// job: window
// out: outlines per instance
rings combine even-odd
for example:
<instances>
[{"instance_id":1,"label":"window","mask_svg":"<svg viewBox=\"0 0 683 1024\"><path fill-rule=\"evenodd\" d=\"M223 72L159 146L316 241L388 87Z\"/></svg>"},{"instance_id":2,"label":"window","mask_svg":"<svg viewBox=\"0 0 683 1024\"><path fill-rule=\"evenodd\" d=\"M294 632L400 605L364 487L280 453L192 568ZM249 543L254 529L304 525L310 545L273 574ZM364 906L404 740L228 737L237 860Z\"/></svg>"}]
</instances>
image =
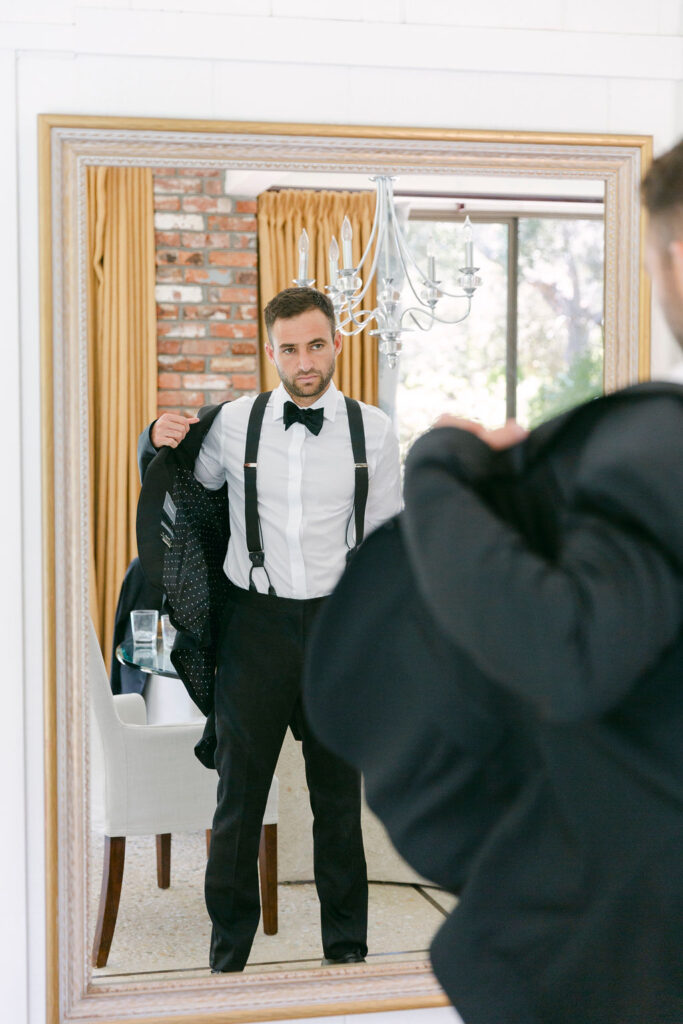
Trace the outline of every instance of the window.
<instances>
[{"instance_id":1,"label":"window","mask_svg":"<svg viewBox=\"0 0 683 1024\"><path fill-rule=\"evenodd\" d=\"M604 226L601 216L545 215L481 216L470 214L475 230L475 260L484 283L474 296L471 315L459 325L436 324L428 333L417 330L404 339L400 361L396 405L402 451L445 410L496 427L512 415L529 428L563 410L602 393L604 339L603 324ZM419 219L409 219L404 227L406 238L421 267L425 267L427 246L433 237L437 255L437 274L446 289L454 291L462 256L462 221L425 218L423 213ZM464 300L442 298L438 313L446 318L464 314L466 307ZM403 301L410 306L410 292L404 289Z\"/></svg>"}]
</instances>

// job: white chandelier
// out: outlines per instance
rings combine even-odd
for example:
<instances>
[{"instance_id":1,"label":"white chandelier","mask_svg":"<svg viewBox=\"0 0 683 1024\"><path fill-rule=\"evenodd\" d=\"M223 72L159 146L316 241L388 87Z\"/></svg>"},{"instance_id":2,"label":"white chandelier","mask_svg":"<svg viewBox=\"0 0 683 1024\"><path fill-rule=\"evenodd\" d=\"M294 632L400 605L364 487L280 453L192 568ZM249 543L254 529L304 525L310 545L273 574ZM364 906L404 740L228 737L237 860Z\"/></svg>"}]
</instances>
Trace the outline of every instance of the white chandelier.
<instances>
[{"instance_id":1,"label":"white chandelier","mask_svg":"<svg viewBox=\"0 0 683 1024\"><path fill-rule=\"evenodd\" d=\"M396 214L393 192L393 177L381 175L370 178L377 183L377 199L373 225L367 245L357 266L352 263L352 228L349 219L345 216L341 229L343 267L339 270L339 249L336 238L332 238L328 254L330 283L325 288L334 306L338 329L346 337L357 335L374 321L376 326L369 333L379 339L379 351L386 356L389 367L396 365L405 333L416 330L429 331L436 322L455 325L466 319L471 310L472 297L482 282L474 265L472 227L468 216L464 222L464 258L457 281L459 292L446 291L436 277L436 254L431 243L427 251L427 272L422 271L409 249ZM304 228L298 243L299 256L297 286L312 287L316 280L308 278L309 238ZM451 319L437 316L436 307L441 296L466 300L464 315ZM363 301L376 274L378 281L377 306L370 310L363 308ZM407 282L418 305L402 306L399 288L401 281ZM375 239L376 244L373 258L364 284L359 272L368 259Z\"/></svg>"}]
</instances>

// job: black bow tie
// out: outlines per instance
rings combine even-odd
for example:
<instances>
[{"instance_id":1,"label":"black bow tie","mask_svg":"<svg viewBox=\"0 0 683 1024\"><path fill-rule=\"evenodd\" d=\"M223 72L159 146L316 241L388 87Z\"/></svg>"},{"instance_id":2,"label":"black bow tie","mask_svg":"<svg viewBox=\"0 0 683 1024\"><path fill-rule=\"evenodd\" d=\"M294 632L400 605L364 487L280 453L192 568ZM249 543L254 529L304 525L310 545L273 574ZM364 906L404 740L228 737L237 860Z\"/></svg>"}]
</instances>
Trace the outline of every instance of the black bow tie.
<instances>
[{"instance_id":1,"label":"black bow tie","mask_svg":"<svg viewBox=\"0 0 683 1024\"><path fill-rule=\"evenodd\" d=\"M319 434L323 424L324 414L324 408L313 409L309 408L301 408L291 401L286 401L284 405L283 415L285 431L294 423L299 422L303 424L315 435Z\"/></svg>"}]
</instances>

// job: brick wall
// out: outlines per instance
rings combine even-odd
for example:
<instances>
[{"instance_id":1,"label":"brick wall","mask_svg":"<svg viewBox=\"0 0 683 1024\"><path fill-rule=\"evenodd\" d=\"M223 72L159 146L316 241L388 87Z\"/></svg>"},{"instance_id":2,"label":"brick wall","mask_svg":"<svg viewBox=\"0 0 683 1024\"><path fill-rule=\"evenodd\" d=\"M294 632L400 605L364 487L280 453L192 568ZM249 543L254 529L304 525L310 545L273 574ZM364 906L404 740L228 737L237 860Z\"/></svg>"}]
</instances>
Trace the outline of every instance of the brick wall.
<instances>
[{"instance_id":1,"label":"brick wall","mask_svg":"<svg viewBox=\"0 0 683 1024\"><path fill-rule=\"evenodd\" d=\"M258 389L258 340L256 200L225 194L223 171L210 169L160 169L154 170L158 360L158 412L170 411L195 412L199 407Z\"/></svg>"}]
</instances>

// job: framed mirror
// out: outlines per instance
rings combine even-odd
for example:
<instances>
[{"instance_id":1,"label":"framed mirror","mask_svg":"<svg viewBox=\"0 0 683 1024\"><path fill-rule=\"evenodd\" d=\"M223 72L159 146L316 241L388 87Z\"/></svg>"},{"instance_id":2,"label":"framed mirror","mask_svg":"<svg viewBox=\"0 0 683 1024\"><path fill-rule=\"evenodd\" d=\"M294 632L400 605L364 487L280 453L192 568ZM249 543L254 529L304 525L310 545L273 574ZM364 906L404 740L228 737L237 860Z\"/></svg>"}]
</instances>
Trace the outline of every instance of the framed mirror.
<instances>
[{"instance_id":1,"label":"framed mirror","mask_svg":"<svg viewBox=\"0 0 683 1024\"><path fill-rule=\"evenodd\" d=\"M593 183L602 198L604 212L603 387L608 391L648 377L650 298L641 258L642 232L639 185L651 157L650 137L597 136L256 123L137 120L43 115L40 119L40 170L43 429L46 770L48 848L47 887L49 1022L55 1024L70 1020L245 1021L441 1006L447 1003L425 959L370 961L363 969L298 967L214 977L204 974L97 975L90 966L89 884L88 625L89 504L88 499L88 295L86 270L87 170L92 165L213 169L225 173L336 175L354 181L377 173L433 181L433 191L454 175L509 182L511 193L520 181Z\"/></svg>"}]
</instances>

